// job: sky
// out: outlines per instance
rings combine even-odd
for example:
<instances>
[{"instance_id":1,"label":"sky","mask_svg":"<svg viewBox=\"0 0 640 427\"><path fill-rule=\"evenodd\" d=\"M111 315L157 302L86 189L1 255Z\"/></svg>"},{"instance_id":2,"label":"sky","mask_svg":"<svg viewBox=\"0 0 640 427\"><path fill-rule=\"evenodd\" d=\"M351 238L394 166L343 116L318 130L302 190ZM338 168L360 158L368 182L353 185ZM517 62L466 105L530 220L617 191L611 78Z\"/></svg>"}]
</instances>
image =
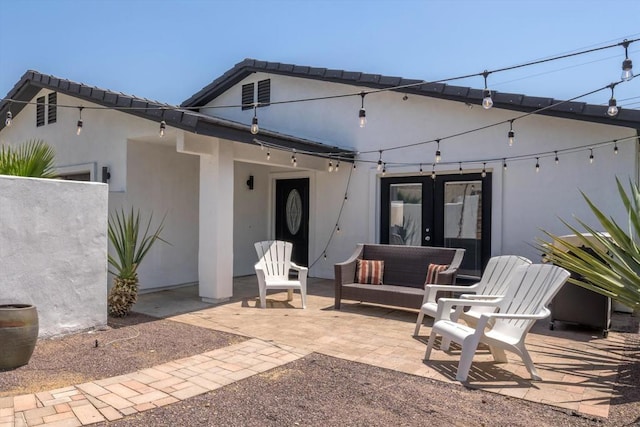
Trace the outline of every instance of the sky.
<instances>
[{"instance_id":1,"label":"sky","mask_svg":"<svg viewBox=\"0 0 640 427\"><path fill-rule=\"evenodd\" d=\"M4 0L0 6L0 97L4 97L28 69L86 84L171 104L178 105L245 58L387 75L432 81L506 67L544 58L640 38L640 0L554 0L439 1L433 0L261 0L101 0ZM489 75L488 86L493 90L564 99L572 98L619 80L625 50L620 46L595 53ZM640 108L640 77L614 88L618 104L630 108ZM605 105L612 93L608 89L579 100ZM640 74L640 44L640 40L630 45L629 56L634 62L636 74ZM485 84L480 76L450 83L481 88Z\"/></svg>"}]
</instances>

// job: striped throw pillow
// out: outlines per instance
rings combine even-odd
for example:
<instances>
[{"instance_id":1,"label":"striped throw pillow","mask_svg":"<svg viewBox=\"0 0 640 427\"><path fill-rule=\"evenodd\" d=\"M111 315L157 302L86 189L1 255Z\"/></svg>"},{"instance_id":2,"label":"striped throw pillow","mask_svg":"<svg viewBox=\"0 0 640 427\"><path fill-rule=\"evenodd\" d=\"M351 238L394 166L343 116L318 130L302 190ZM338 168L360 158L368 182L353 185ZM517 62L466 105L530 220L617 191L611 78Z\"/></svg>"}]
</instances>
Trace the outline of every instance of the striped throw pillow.
<instances>
[{"instance_id":1,"label":"striped throw pillow","mask_svg":"<svg viewBox=\"0 0 640 427\"><path fill-rule=\"evenodd\" d=\"M355 276L356 283L365 284L372 284L379 285L383 284L384 261L380 260L365 260L357 259L356 278Z\"/></svg>"},{"instance_id":2,"label":"striped throw pillow","mask_svg":"<svg viewBox=\"0 0 640 427\"><path fill-rule=\"evenodd\" d=\"M442 271L446 270L449 266L450 265L433 264L429 264L426 277L425 284L433 284L437 283L437 278L439 273Z\"/></svg>"}]
</instances>

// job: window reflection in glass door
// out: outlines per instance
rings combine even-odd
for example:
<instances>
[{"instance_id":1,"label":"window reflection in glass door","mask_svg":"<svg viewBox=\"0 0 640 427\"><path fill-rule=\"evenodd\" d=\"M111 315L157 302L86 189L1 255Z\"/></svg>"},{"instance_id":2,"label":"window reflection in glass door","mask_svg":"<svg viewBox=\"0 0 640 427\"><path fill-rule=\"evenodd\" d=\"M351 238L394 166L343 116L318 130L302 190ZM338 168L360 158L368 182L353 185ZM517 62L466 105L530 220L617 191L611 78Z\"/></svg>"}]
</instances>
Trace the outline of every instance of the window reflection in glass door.
<instances>
[{"instance_id":1,"label":"window reflection in glass door","mask_svg":"<svg viewBox=\"0 0 640 427\"><path fill-rule=\"evenodd\" d=\"M399 245L412 245L417 246L421 245L422 215L423 204L422 187L422 183L404 183L402 184L391 184L389 188L389 210L390 214L389 221L389 243Z\"/></svg>"}]
</instances>

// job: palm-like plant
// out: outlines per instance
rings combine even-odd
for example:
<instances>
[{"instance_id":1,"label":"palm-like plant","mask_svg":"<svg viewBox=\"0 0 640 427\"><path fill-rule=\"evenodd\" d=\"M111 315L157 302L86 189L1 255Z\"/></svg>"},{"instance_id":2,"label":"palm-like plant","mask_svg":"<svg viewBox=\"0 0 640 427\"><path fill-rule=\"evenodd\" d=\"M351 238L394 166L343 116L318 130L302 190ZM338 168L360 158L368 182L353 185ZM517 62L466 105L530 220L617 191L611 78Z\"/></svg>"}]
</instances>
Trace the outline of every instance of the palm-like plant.
<instances>
[{"instance_id":1,"label":"palm-like plant","mask_svg":"<svg viewBox=\"0 0 640 427\"><path fill-rule=\"evenodd\" d=\"M52 178L57 177L54 166L54 160L55 154L53 148L45 142L41 140L30 140L17 147L5 146L0 147L0 174L29 177L48 178Z\"/></svg>"},{"instance_id":2,"label":"palm-like plant","mask_svg":"<svg viewBox=\"0 0 640 427\"><path fill-rule=\"evenodd\" d=\"M582 244L578 246L549 232L544 232L553 242L540 241L537 246L545 255L549 261L576 273L582 277L569 279L570 282L610 297L636 310L640 309L640 249L637 240L640 235L640 189L630 181L631 192L629 196L620 181L616 179L618 190L628 216L628 230L623 229L611 218L607 217L583 192L582 195L604 230L597 231L578 218L577 222L591 235L589 237L564 221L563 222L578 238Z\"/></svg>"},{"instance_id":3,"label":"palm-like plant","mask_svg":"<svg viewBox=\"0 0 640 427\"><path fill-rule=\"evenodd\" d=\"M154 232L150 231L153 215L151 215L144 228L144 232L140 236L141 226L141 219L139 210L134 214L133 207L127 215L123 209L110 215L108 226L108 236L115 252L115 256L109 254L108 261L112 268L110 272L115 276L113 285L108 296L108 310L110 315L118 317L126 316L137 299L138 289L138 282L137 269L155 242L159 240L167 243L160 235L164 227L164 217Z\"/></svg>"}]
</instances>

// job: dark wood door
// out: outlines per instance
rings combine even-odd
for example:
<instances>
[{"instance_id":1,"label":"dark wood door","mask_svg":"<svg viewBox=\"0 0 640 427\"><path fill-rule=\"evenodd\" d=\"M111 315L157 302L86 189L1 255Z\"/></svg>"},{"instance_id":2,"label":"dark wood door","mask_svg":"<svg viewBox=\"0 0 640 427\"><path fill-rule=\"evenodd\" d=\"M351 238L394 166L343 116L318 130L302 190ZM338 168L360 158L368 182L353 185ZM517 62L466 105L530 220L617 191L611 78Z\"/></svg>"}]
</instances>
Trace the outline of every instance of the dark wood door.
<instances>
[{"instance_id":1,"label":"dark wood door","mask_svg":"<svg viewBox=\"0 0 640 427\"><path fill-rule=\"evenodd\" d=\"M299 179L284 179L276 181L276 199L275 232L276 239L291 242L293 246L292 261L299 265L308 266L309 226L309 178L301 178Z\"/></svg>"}]
</instances>

